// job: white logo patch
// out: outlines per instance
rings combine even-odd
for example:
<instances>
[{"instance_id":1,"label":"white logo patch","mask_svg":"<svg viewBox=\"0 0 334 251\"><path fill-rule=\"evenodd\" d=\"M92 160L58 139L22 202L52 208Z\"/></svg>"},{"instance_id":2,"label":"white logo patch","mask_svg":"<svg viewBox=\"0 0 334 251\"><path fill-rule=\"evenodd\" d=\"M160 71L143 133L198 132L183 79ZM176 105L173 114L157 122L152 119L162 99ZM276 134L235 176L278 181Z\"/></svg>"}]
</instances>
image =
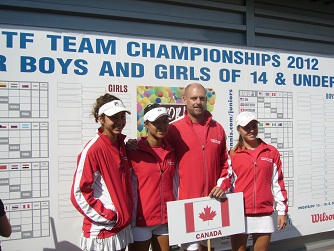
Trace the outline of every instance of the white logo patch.
<instances>
[{"instance_id":1,"label":"white logo patch","mask_svg":"<svg viewBox=\"0 0 334 251\"><path fill-rule=\"evenodd\" d=\"M212 139L211 140L212 143L220 144L221 141L220 140Z\"/></svg>"},{"instance_id":2,"label":"white logo patch","mask_svg":"<svg viewBox=\"0 0 334 251\"><path fill-rule=\"evenodd\" d=\"M273 160L269 158L263 157L261 157L261 161L262 160L270 162L273 162Z\"/></svg>"}]
</instances>

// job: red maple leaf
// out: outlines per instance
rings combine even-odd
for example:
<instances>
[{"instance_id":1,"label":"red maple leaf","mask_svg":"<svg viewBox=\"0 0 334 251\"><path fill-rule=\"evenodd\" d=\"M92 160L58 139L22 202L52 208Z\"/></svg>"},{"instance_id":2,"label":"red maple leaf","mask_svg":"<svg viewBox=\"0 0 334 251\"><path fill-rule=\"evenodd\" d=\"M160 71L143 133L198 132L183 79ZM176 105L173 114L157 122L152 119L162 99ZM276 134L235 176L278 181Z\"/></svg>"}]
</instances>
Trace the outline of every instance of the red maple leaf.
<instances>
[{"instance_id":1,"label":"red maple leaf","mask_svg":"<svg viewBox=\"0 0 334 251\"><path fill-rule=\"evenodd\" d=\"M210 206L209 208L208 205L204 208L204 214L202 211L199 215L199 219L200 218L204 221L202 222L206 221L213 220L213 219L216 215L216 211L212 211Z\"/></svg>"}]
</instances>

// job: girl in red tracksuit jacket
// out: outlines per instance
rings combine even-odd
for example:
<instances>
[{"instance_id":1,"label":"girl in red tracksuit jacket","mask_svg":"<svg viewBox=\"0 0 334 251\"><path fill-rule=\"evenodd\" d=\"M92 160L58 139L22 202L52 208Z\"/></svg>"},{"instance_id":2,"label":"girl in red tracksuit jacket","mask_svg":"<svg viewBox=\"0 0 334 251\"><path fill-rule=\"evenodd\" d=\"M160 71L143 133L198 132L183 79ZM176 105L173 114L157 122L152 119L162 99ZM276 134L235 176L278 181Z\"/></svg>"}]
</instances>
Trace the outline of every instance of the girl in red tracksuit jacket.
<instances>
[{"instance_id":1,"label":"girl in red tracksuit jacket","mask_svg":"<svg viewBox=\"0 0 334 251\"><path fill-rule=\"evenodd\" d=\"M86 251L116 251L120 250L125 251L127 244L133 241L131 229L131 219L133 207L133 202L130 175L130 168L126 153L124 141L125 135L121 134L122 130L126 123L126 115L129 111L124 106L121 100L114 96L107 93L97 99L93 112L96 122L100 122L101 126L96 133L95 137L88 142L78 157L76 170L71 191L71 201L74 206L84 217L82 229L81 246L81 250Z\"/></svg>"},{"instance_id":2,"label":"girl in red tracksuit jacket","mask_svg":"<svg viewBox=\"0 0 334 251\"><path fill-rule=\"evenodd\" d=\"M237 117L236 122L239 135L239 140L235 147L229 152L231 164L229 172L233 178L232 188L233 192L243 192L246 221L246 233L233 235L231 237L232 251L242 251L246 250L248 234L252 234L253 240L254 251L263 250L268 250L271 236L274 231L274 225L272 216L274 209L274 205L276 202L276 209L278 213L277 224L278 230L285 228L287 222L286 215L288 210L287 199L287 192L284 186L282 167L279 151L273 146L268 144L257 138L258 132L258 122L254 114L249 112L242 112Z\"/></svg>"},{"instance_id":3,"label":"girl in red tracksuit jacket","mask_svg":"<svg viewBox=\"0 0 334 251\"><path fill-rule=\"evenodd\" d=\"M174 201L173 186L173 181L176 162L176 158L174 150L165 139L169 124L169 119L166 108L157 104L148 105L144 110L144 122L148 132L148 136L138 139L138 149L128 151L128 156L132 165L133 175L132 180L134 196L134 205L133 230L134 243L129 245L129 251L148 251L151 244L153 251L157 250L166 251L170 250L168 237L167 218L167 201Z\"/></svg>"}]
</instances>

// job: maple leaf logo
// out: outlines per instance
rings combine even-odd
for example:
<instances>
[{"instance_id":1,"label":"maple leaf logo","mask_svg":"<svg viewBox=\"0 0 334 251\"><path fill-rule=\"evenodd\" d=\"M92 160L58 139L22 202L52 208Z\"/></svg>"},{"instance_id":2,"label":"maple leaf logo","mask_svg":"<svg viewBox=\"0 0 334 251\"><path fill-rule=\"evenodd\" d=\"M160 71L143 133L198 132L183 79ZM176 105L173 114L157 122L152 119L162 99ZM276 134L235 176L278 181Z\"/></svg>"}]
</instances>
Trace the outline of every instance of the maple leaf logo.
<instances>
[{"instance_id":1,"label":"maple leaf logo","mask_svg":"<svg viewBox=\"0 0 334 251\"><path fill-rule=\"evenodd\" d=\"M202 222L206 221L213 220L213 219L216 215L216 211L211 210L211 207L208 207L208 205L203 209L204 211L203 213L202 211L199 215L199 219L200 218L204 221Z\"/></svg>"}]
</instances>

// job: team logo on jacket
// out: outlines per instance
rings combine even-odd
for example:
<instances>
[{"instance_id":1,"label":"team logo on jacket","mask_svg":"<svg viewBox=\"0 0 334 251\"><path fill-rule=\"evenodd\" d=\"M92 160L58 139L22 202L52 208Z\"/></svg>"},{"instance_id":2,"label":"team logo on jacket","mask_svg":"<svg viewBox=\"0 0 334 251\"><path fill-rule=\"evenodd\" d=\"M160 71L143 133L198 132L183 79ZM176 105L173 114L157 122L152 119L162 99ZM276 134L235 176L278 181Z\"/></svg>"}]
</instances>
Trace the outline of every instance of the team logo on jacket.
<instances>
[{"instance_id":1,"label":"team logo on jacket","mask_svg":"<svg viewBox=\"0 0 334 251\"><path fill-rule=\"evenodd\" d=\"M167 160L168 165L174 166L175 164L176 163L172 160Z\"/></svg>"},{"instance_id":2,"label":"team logo on jacket","mask_svg":"<svg viewBox=\"0 0 334 251\"><path fill-rule=\"evenodd\" d=\"M212 144L213 143L220 144L221 141L216 139L211 139Z\"/></svg>"},{"instance_id":3,"label":"team logo on jacket","mask_svg":"<svg viewBox=\"0 0 334 251\"><path fill-rule=\"evenodd\" d=\"M269 158L265 157L261 157L261 161L262 160L270 162L273 162L273 160Z\"/></svg>"}]
</instances>

